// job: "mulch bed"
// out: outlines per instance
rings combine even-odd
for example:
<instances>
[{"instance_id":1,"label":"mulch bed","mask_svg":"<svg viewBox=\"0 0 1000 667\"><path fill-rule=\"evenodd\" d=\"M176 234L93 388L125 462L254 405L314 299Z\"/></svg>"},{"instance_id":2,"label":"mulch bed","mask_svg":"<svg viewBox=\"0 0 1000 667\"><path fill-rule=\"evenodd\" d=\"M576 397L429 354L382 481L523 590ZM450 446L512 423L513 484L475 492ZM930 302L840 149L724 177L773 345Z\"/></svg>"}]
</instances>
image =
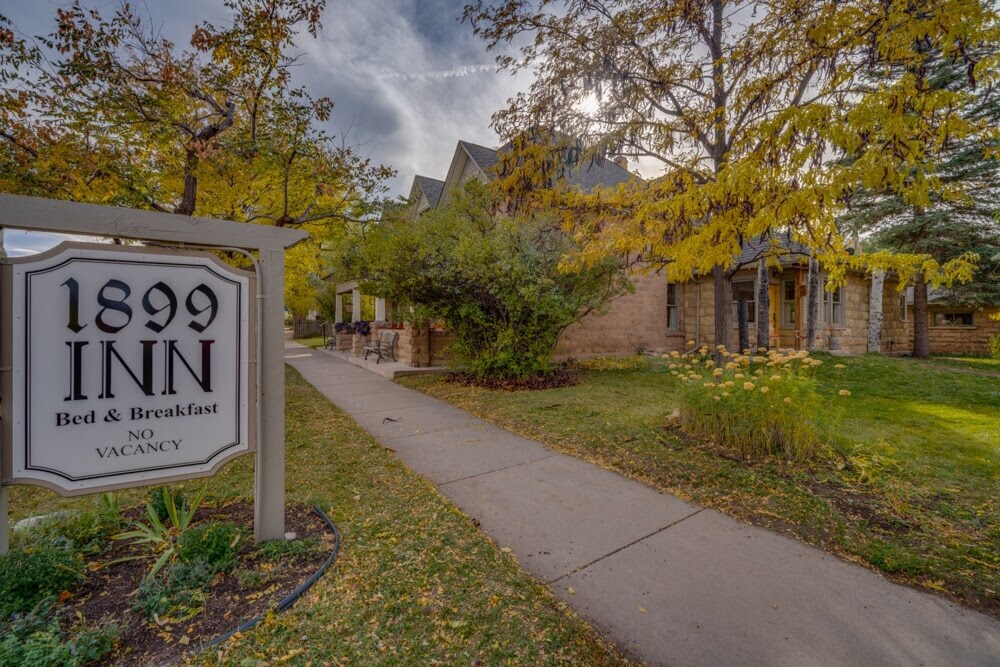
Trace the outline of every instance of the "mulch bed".
<instances>
[{"instance_id":1,"label":"mulch bed","mask_svg":"<svg viewBox=\"0 0 1000 667\"><path fill-rule=\"evenodd\" d=\"M461 372L451 373L446 376L446 381L466 386L471 386L495 390L513 391L526 390L541 390L573 386L579 382L579 372L564 368L560 368L548 374L531 378L517 379L495 379L474 377Z\"/></svg>"},{"instance_id":2,"label":"mulch bed","mask_svg":"<svg viewBox=\"0 0 1000 667\"><path fill-rule=\"evenodd\" d=\"M325 521L310 508L299 505L286 508L286 530L296 533L298 539L315 538L319 540L318 546L304 555L275 564L260 559L251 535L242 541L237 565L232 572L218 574L206 594L206 606L197 616L179 623L165 621L159 625L132 610L136 592L152 561L146 560L125 562L99 568L104 563L139 553L128 541L110 541L110 546L103 553L88 558L86 579L60 607L60 616L70 620L80 611L90 624L109 618L119 623L122 630L117 648L102 664L119 666L174 664L180 662L184 654L253 618L279 602L319 569L333 547L333 537ZM217 507L202 506L196 514L196 521L208 519L232 522L250 528L253 524L253 505L240 499ZM256 588L242 589L234 573L241 569L267 572L266 580ZM122 511L128 523L145 518L144 507Z\"/></svg>"}]
</instances>

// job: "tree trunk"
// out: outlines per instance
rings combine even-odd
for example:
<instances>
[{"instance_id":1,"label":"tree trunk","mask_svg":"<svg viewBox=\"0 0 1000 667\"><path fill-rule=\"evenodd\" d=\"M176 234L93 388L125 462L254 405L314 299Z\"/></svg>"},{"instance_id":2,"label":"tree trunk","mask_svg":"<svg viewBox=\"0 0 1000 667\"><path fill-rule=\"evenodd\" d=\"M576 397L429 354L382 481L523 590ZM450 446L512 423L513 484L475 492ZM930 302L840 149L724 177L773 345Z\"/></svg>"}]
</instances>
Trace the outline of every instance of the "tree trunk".
<instances>
[{"instance_id":1,"label":"tree trunk","mask_svg":"<svg viewBox=\"0 0 1000 667\"><path fill-rule=\"evenodd\" d=\"M880 353L883 318L883 298L885 271L881 270L874 270L872 274L869 298L869 318L867 340L867 353Z\"/></svg>"},{"instance_id":2,"label":"tree trunk","mask_svg":"<svg viewBox=\"0 0 1000 667\"><path fill-rule=\"evenodd\" d=\"M815 343L817 326L819 318L820 297L819 288L819 268L818 261L814 258L810 258L808 268L808 284L806 314L806 332L805 349L810 350L815 349Z\"/></svg>"},{"instance_id":3,"label":"tree trunk","mask_svg":"<svg viewBox=\"0 0 1000 667\"><path fill-rule=\"evenodd\" d=\"M184 188L181 200L175 208L173 213L183 215L193 215L196 207L197 185L197 178L194 173L194 169L197 163L197 158L189 154L185 167L184 182Z\"/></svg>"},{"instance_id":4,"label":"tree trunk","mask_svg":"<svg viewBox=\"0 0 1000 667\"><path fill-rule=\"evenodd\" d=\"M757 277L757 295L756 304L757 348L769 349L770 321L769 276L769 272L765 260L761 259L758 264Z\"/></svg>"},{"instance_id":5,"label":"tree trunk","mask_svg":"<svg viewBox=\"0 0 1000 667\"><path fill-rule=\"evenodd\" d=\"M724 345L727 350L732 350L731 340L732 336L732 311L731 307L732 297L732 287L730 279L726 275L725 266L715 266L712 270L714 305L714 339L717 354L717 346Z\"/></svg>"},{"instance_id":6,"label":"tree trunk","mask_svg":"<svg viewBox=\"0 0 1000 667\"><path fill-rule=\"evenodd\" d=\"M914 286L914 328L913 357L925 357L929 356L928 287L922 271L916 275Z\"/></svg>"},{"instance_id":7,"label":"tree trunk","mask_svg":"<svg viewBox=\"0 0 1000 667\"><path fill-rule=\"evenodd\" d=\"M746 299L742 298L738 301L737 307L737 311L739 338L739 346L741 351L749 349L749 341L748 304Z\"/></svg>"}]
</instances>

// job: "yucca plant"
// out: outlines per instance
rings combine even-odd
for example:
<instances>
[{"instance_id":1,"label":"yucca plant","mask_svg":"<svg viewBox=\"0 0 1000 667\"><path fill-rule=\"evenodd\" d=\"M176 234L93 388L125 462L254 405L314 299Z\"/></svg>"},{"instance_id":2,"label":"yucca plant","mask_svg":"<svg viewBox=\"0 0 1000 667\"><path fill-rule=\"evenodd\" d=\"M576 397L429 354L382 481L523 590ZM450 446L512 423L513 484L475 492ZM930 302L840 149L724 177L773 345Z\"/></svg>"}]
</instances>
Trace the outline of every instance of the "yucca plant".
<instances>
[{"instance_id":1,"label":"yucca plant","mask_svg":"<svg viewBox=\"0 0 1000 667\"><path fill-rule=\"evenodd\" d=\"M196 512L208 488L204 486L190 503L184 502L178 507L174 494L165 486L162 491L168 517L168 523L161 520L151 502L146 502L146 507L148 523L135 522L132 530L113 536L115 540L132 540L133 546L146 546L150 553L117 559L108 564L156 558L145 578L153 578L165 566L177 558L179 539L191 526Z\"/></svg>"}]
</instances>

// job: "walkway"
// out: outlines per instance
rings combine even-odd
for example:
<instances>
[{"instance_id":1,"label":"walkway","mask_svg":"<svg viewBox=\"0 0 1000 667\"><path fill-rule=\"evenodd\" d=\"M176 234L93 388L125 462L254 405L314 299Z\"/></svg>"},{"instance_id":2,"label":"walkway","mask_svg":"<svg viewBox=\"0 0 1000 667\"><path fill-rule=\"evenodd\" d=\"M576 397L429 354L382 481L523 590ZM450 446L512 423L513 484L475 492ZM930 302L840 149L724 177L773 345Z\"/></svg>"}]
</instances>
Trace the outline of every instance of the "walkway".
<instances>
[{"instance_id":1,"label":"walkway","mask_svg":"<svg viewBox=\"0 0 1000 667\"><path fill-rule=\"evenodd\" d=\"M293 343L286 343L286 362L416 471L427 477L501 546L509 547L524 567L626 652L653 665L973 665L1000 664L1000 622L928 594L889 582L877 574L786 537L740 523L713 510L696 507L578 459L553 452L542 445L500 429L436 399L405 388L344 361Z\"/></svg>"}]
</instances>

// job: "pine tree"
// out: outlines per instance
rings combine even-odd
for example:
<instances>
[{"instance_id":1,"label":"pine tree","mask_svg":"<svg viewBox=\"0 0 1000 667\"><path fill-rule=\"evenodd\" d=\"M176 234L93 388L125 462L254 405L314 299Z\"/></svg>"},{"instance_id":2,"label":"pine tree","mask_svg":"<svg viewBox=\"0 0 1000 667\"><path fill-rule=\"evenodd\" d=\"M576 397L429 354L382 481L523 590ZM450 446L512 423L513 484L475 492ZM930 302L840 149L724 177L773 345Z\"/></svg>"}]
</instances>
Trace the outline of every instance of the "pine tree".
<instances>
[{"instance_id":1,"label":"pine tree","mask_svg":"<svg viewBox=\"0 0 1000 667\"><path fill-rule=\"evenodd\" d=\"M940 190L930 190L926 201L907 200L897 194L867 190L856 192L849 201L849 212L841 219L845 230L866 234L868 246L900 252L925 254L942 263L972 251L980 256L980 265L974 280L939 290L934 295L936 303L977 308L1000 304L1000 147L996 143L974 135L946 146L936 159L935 170L944 188ZM929 54L923 70L929 90L953 90L971 86L963 64ZM901 278L914 283L914 356L926 356L928 348L927 284L921 272ZM958 113L986 128L1000 124L1000 95L988 89L969 97L970 102ZM872 85L878 85L879 79L873 76Z\"/></svg>"}]
</instances>

